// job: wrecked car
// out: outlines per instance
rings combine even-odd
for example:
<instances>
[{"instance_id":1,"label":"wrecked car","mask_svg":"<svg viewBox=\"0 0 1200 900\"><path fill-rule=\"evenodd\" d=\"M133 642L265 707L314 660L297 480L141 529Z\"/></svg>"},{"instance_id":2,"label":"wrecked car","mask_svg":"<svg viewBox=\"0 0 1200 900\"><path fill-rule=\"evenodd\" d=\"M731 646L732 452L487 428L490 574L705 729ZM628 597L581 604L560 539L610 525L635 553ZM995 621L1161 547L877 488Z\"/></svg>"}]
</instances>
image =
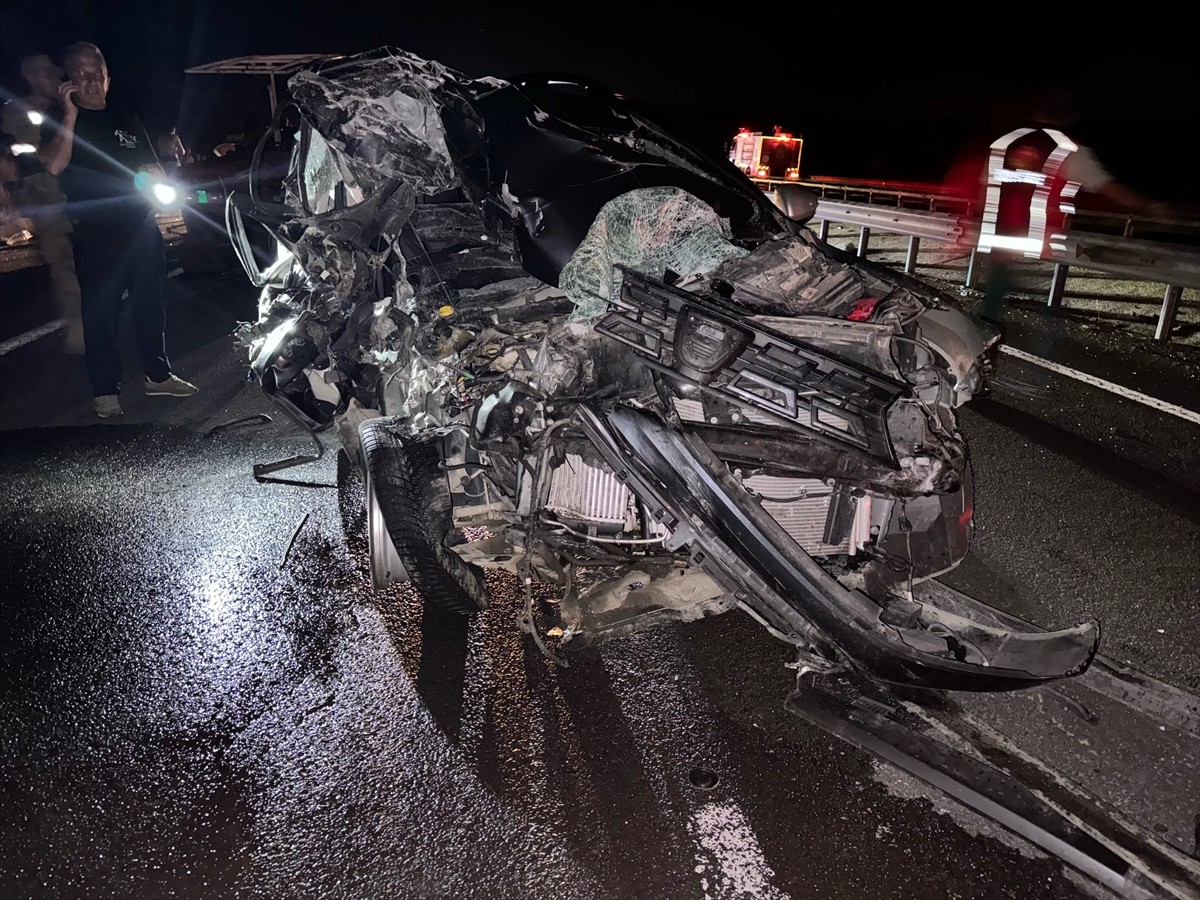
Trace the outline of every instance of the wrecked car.
<instances>
[{"instance_id":1,"label":"wrecked car","mask_svg":"<svg viewBox=\"0 0 1200 900\"><path fill-rule=\"evenodd\" d=\"M984 388L998 336L923 282L840 251L806 229L816 198L792 184L771 199L728 162L691 148L626 99L575 77L474 78L400 50L387 49L330 62L296 74L288 82L299 123L283 204L235 194L227 204L227 227L247 273L261 289L258 320L240 330L261 388L307 430L335 432L364 477L371 576L376 589L411 582L429 605L469 615L488 606L487 568L514 571L527 591L521 625L552 658L642 628L741 610L796 651L798 669L821 673L852 669L892 684L965 690L1019 689L1081 673L1096 654L1100 630L1090 621L1056 632L999 628L983 604L940 605L917 586L958 566L971 546L973 508L970 458L955 412ZM274 258L256 255L253 234L264 228L276 239ZM534 604L534 582L556 585L558 603Z\"/></svg>"}]
</instances>

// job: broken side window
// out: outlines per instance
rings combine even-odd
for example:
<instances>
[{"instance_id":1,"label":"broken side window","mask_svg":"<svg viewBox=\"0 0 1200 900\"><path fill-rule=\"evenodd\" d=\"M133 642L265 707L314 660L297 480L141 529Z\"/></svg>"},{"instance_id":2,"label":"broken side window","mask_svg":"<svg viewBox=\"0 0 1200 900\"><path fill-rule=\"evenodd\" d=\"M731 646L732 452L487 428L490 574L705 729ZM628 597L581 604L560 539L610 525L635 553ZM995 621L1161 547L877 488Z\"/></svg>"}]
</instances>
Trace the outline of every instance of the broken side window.
<instances>
[{"instance_id":1,"label":"broken side window","mask_svg":"<svg viewBox=\"0 0 1200 900\"><path fill-rule=\"evenodd\" d=\"M310 132L307 150L303 163L303 183L305 203L310 214L319 215L333 210L353 206L362 201L364 194L344 166L340 165L336 152L319 133L314 130Z\"/></svg>"}]
</instances>

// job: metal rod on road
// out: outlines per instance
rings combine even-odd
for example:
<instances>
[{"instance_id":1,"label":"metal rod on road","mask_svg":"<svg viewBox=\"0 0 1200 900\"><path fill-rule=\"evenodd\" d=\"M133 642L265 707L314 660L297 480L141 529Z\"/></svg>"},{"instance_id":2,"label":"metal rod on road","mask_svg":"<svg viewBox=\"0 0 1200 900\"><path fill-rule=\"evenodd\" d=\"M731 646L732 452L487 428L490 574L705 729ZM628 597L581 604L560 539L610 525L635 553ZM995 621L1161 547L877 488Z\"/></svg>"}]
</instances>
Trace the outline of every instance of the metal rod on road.
<instances>
[{"instance_id":1,"label":"metal rod on road","mask_svg":"<svg viewBox=\"0 0 1200 900\"><path fill-rule=\"evenodd\" d=\"M860 229L858 250L857 255L861 258L865 258L867 254L867 249L870 236L870 228L864 225Z\"/></svg>"}]
</instances>

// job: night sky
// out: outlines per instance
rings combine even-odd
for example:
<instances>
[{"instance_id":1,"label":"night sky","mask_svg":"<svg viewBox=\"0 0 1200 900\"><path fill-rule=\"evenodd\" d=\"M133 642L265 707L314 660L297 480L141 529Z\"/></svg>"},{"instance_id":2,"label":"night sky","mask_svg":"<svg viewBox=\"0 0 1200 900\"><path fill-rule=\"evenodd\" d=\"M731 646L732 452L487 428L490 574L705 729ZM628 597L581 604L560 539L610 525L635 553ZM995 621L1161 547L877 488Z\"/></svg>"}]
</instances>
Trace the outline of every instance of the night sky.
<instances>
[{"instance_id":1,"label":"night sky","mask_svg":"<svg viewBox=\"0 0 1200 900\"><path fill-rule=\"evenodd\" d=\"M530 4L394 3L332 2L94 2L28 3L24 10L9 0L0 31L3 60L0 82L9 91L20 91L17 61L29 51L56 54L72 40L93 40L106 52L114 88L140 105L153 131L177 122L185 141L200 145L266 112L265 81L251 77L184 76L189 66L240 55L289 52L353 53L391 44L474 75L508 76L529 71L575 71L661 108L663 120L715 153L740 125L768 131L775 123L806 138L802 168L806 175L936 180L956 155L1008 122L1024 88L1051 80L1073 87L1085 117L1076 132L1124 180L1163 199L1196 202L1193 156L1200 133L1200 107L1183 13L1144 13L1125 23L1095 11L1073 17L994 4L957 12L866 13L866 4L829 5L724 3L731 14L719 17L696 12L697 4L672 4L673 12L647 12L649 3Z\"/></svg>"}]
</instances>

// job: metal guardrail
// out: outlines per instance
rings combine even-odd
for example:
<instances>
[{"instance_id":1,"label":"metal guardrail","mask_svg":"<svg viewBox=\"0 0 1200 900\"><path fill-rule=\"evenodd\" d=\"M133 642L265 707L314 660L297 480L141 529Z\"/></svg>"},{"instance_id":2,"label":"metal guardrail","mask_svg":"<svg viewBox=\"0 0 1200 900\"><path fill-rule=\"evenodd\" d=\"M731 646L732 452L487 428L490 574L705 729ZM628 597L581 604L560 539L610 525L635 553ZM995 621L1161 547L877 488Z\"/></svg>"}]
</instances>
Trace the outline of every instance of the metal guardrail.
<instances>
[{"instance_id":1,"label":"metal guardrail","mask_svg":"<svg viewBox=\"0 0 1200 900\"><path fill-rule=\"evenodd\" d=\"M0 356L54 333L67 326L67 322L58 318L53 306L49 274L34 277L37 282L31 289L36 295L31 301L29 297L21 297L26 313L32 308L32 316L21 315L22 322L14 323L9 317L3 323L6 327L0 328ZM7 297L13 278L23 279L18 273L34 270L46 265L39 241L35 238L10 245L0 244L0 278L8 285L3 296ZM178 247L187 232L186 223L182 212L159 213L156 218L169 252ZM12 335L8 327L22 328L27 324L34 325ZM0 307L0 314L10 317L12 309Z\"/></svg>"},{"instance_id":2,"label":"metal guardrail","mask_svg":"<svg viewBox=\"0 0 1200 900\"><path fill-rule=\"evenodd\" d=\"M1056 263L1084 267L1109 274L1138 278L1151 271L1157 279L1182 288L1200 288L1200 250L1193 250L1162 242L1073 231L1066 232L1061 250L1055 249L1050 258Z\"/></svg>"},{"instance_id":3,"label":"metal guardrail","mask_svg":"<svg viewBox=\"0 0 1200 900\"><path fill-rule=\"evenodd\" d=\"M823 199L818 201L816 217L823 222L830 221L909 236L918 239L928 239L945 243L957 243L963 240L967 233L962 218L954 214L911 210Z\"/></svg>"},{"instance_id":4,"label":"metal guardrail","mask_svg":"<svg viewBox=\"0 0 1200 900\"><path fill-rule=\"evenodd\" d=\"M34 239L8 245L0 243L0 274L44 265L44 260L38 242Z\"/></svg>"},{"instance_id":5,"label":"metal guardrail","mask_svg":"<svg viewBox=\"0 0 1200 900\"><path fill-rule=\"evenodd\" d=\"M1081 268L1134 280L1162 283L1165 289L1154 339L1167 342L1185 288L1200 288L1200 248L1164 241L1133 238L1135 217L1100 213L1087 213L1084 218L1105 218L1123 223L1121 236L1070 228L1042 260L1053 265L1047 304L1050 308L1061 308L1068 269ZM971 247L965 287L974 287L978 277L979 252L975 247L980 226L976 217L933 209L939 199L954 200L946 195L925 194L925 208L904 208L899 205L906 198L911 205L922 197L918 192L853 183L811 182L798 182L821 193L815 215L820 239L827 240L830 222L859 227L857 254L865 258L872 230L909 237L904 272L913 274L921 240ZM857 191L877 196L882 192L889 196L889 204L854 202L829 197L827 193ZM1189 232L1195 232L1200 224L1176 220L1139 219L1147 231L1182 227ZM777 180L754 179L766 193L773 193L776 184L791 183Z\"/></svg>"},{"instance_id":6,"label":"metal guardrail","mask_svg":"<svg viewBox=\"0 0 1200 900\"><path fill-rule=\"evenodd\" d=\"M29 268L33 268L46 264L36 236L29 240L7 245L0 243L0 274ZM186 236L187 228L183 212L160 213L156 217L160 230L169 248L175 246Z\"/></svg>"},{"instance_id":7,"label":"metal guardrail","mask_svg":"<svg viewBox=\"0 0 1200 900\"><path fill-rule=\"evenodd\" d=\"M979 255L974 247L978 234L978 222L969 203L958 197L933 191L930 186L896 182L753 179L768 194L779 184L796 184L816 190L820 195L815 216L820 238L827 241L830 222L859 227L858 256L866 256L872 230L909 237L904 268L906 274L914 273L921 240L972 247L965 282L969 289L978 281ZM1067 231L1061 249L1044 258L1054 266L1047 303L1050 308L1061 308L1068 268L1083 268L1135 280L1157 282L1166 286L1154 338L1167 342L1185 288L1200 288L1200 248L1134 237L1139 223L1144 231L1156 232L1181 226L1190 232L1200 228L1200 224L1178 220L1160 221L1127 215L1087 212L1082 218L1105 222L1121 235L1073 229ZM35 243L0 249L0 273L43 264ZM162 216L159 222L169 240L178 240L183 220ZM847 200L847 196L856 196L871 202ZM940 205L954 211L938 210Z\"/></svg>"}]
</instances>

